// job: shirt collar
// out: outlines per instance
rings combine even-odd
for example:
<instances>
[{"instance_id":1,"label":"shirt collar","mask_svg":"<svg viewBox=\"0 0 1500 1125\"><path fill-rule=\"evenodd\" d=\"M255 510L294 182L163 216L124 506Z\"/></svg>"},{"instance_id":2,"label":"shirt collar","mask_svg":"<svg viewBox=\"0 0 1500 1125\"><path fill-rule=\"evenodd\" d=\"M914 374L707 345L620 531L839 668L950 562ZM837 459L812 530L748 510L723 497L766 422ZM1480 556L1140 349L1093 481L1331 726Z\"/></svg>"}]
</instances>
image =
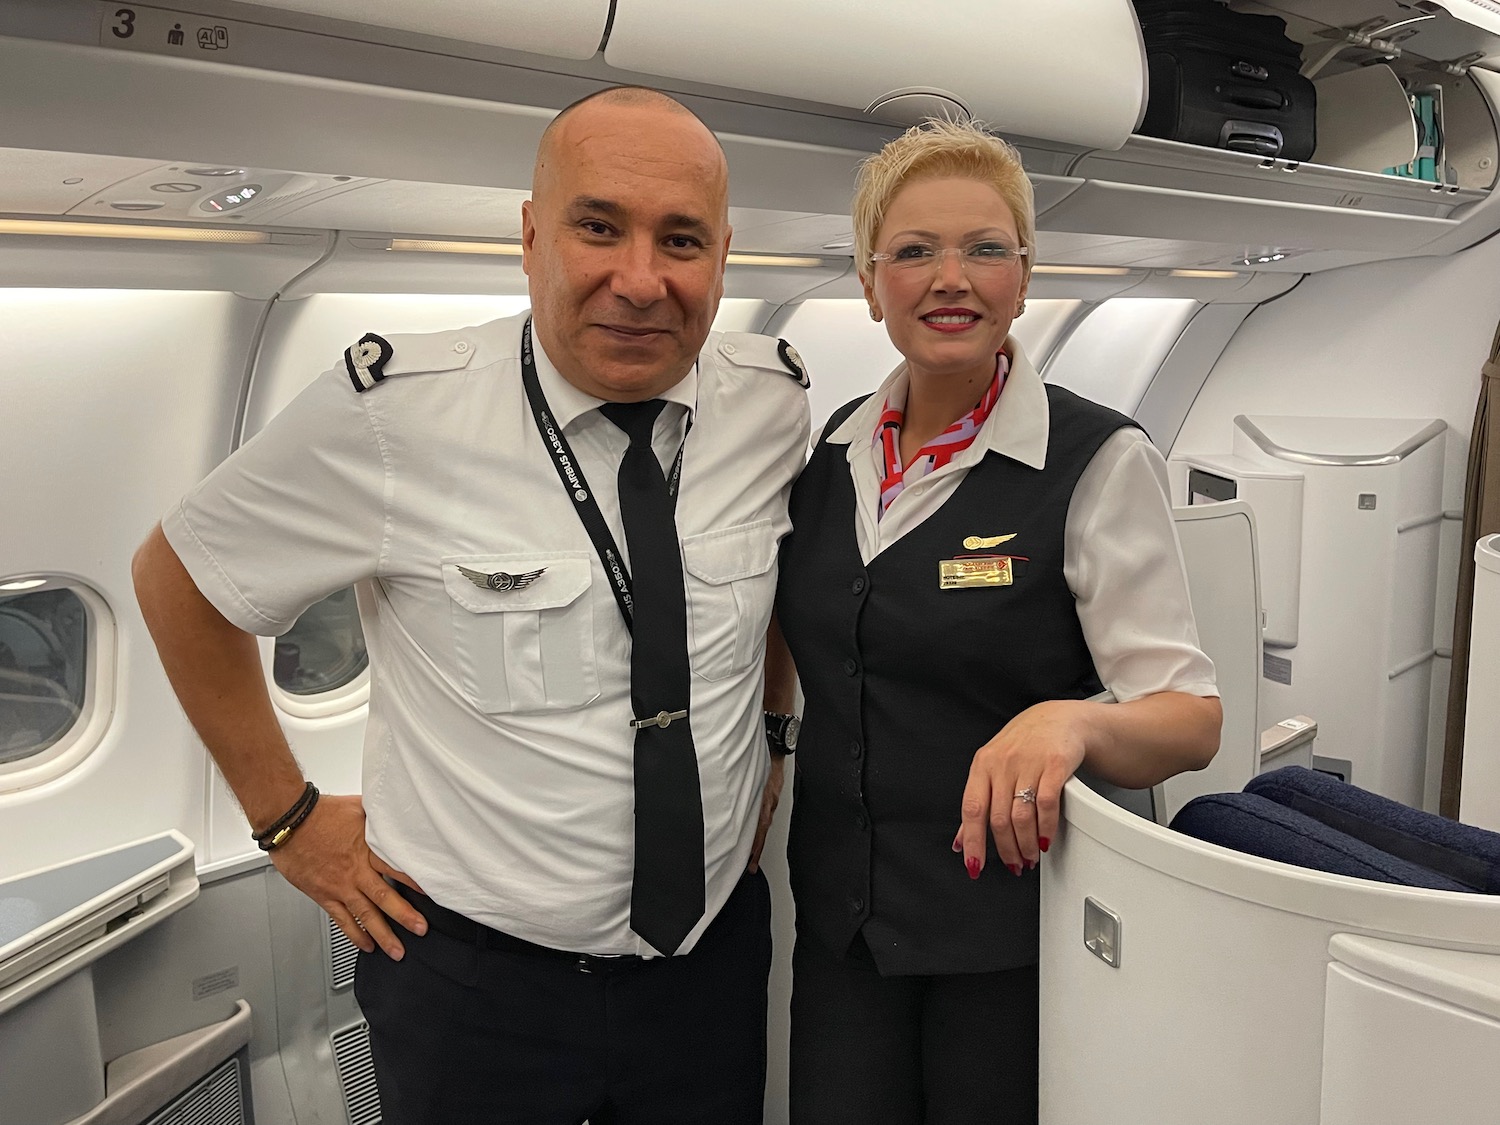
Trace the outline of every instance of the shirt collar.
<instances>
[{"instance_id":1,"label":"shirt collar","mask_svg":"<svg viewBox=\"0 0 1500 1125\"><path fill-rule=\"evenodd\" d=\"M1011 364L1005 387L970 449L999 453L1036 469L1045 467L1050 413L1043 381L1014 337L1008 335L1004 348L1011 357ZM878 423L888 396L893 392L905 402L909 381L905 362L893 371L876 391L824 440L832 444L847 444L849 462L869 453L871 435Z\"/></svg>"},{"instance_id":2,"label":"shirt collar","mask_svg":"<svg viewBox=\"0 0 1500 1125\"><path fill-rule=\"evenodd\" d=\"M553 415L562 429L566 430L576 420L603 405L605 401L581 390L561 375L537 339L533 324L534 355L539 384ZM685 377L658 396L668 402L680 404L685 407L690 421L694 419L698 389L698 364L694 363Z\"/></svg>"}]
</instances>

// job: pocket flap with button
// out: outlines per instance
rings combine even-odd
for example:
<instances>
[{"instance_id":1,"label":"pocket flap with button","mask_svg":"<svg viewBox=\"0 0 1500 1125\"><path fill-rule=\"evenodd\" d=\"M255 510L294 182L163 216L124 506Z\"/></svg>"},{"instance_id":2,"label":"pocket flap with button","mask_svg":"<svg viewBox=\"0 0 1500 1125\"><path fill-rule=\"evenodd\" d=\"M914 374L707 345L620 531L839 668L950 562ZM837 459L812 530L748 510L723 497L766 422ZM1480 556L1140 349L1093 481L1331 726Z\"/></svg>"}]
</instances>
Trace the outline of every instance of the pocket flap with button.
<instances>
[{"instance_id":1,"label":"pocket flap with button","mask_svg":"<svg viewBox=\"0 0 1500 1125\"><path fill-rule=\"evenodd\" d=\"M471 612L482 613L551 609L569 605L589 588L591 581L590 558L585 554L533 553L524 554L447 556L441 560L444 586L452 600ZM507 589L482 588L462 573L459 566L484 575L498 574L519 577L538 570L543 571L526 585Z\"/></svg>"},{"instance_id":2,"label":"pocket flap with button","mask_svg":"<svg viewBox=\"0 0 1500 1125\"><path fill-rule=\"evenodd\" d=\"M721 585L765 573L776 562L777 544L772 521L767 519L748 524L682 538L684 566L693 576L710 585Z\"/></svg>"}]
</instances>

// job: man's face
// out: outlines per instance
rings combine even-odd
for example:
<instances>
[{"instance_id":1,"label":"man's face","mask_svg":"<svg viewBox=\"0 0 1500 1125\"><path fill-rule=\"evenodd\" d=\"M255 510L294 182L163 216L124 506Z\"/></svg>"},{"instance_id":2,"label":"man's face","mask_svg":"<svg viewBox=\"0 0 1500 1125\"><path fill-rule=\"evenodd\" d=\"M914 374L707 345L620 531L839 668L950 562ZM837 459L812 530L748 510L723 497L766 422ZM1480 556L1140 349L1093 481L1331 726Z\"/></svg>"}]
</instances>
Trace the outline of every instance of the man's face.
<instances>
[{"instance_id":1,"label":"man's face","mask_svg":"<svg viewBox=\"0 0 1500 1125\"><path fill-rule=\"evenodd\" d=\"M729 242L726 173L721 152L710 133L693 116L657 106L592 102L579 107L560 122L540 156L532 199L523 204L523 267L529 279L535 334L563 377L585 392L610 401L638 401L658 396L686 375L702 348L723 292L723 270Z\"/></svg>"}]
</instances>

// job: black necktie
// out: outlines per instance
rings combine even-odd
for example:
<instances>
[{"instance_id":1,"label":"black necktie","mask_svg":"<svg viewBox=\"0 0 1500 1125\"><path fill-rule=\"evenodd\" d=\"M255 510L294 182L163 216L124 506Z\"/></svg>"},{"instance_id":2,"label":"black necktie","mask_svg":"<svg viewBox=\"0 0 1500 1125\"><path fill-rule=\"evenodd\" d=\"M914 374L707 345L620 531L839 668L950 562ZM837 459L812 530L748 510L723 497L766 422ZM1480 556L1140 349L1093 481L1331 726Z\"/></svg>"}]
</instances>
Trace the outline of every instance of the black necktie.
<instances>
[{"instance_id":1,"label":"black necktie","mask_svg":"<svg viewBox=\"0 0 1500 1125\"><path fill-rule=\"evenodd\" d=\"M672 496L652 446L653 426L666 402L655 398L644 402L604 404L600 411L631 438L618 472L619 499L633 583L631 698L636 720L652 720L636 727L634 751L635 859L631 907L631 929L665 956L674 953L705 911L703 819L696 754L689 721L690 681L684 586Z\"/></svg>"}]
</instances>

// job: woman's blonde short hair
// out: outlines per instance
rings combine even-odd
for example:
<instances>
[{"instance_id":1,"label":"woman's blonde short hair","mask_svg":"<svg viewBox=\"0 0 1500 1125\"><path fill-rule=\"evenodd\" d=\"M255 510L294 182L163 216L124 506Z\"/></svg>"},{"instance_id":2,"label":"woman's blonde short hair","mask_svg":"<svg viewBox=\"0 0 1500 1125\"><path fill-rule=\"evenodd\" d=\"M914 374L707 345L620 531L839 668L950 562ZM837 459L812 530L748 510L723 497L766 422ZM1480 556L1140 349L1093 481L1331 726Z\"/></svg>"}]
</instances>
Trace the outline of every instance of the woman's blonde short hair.
<instances>
[{"instance_id":1,"label":"woman's blonde short hair","mask_svg":"<svg viewBox=\"0 0 1500 1125\"><path fill-rule=\"evenodd\" d=\"M1019 237L1029 252L1023 264L1028 276L1036 255L1034 193L1016 148L985 130L982 123L931 119L906 131L860 164L852 207L856 258L861 277L869 277L875 240L892 199L906 184L923 179L961 177L992 185L1011 210Z\"/></svg>"}]
</instances>

